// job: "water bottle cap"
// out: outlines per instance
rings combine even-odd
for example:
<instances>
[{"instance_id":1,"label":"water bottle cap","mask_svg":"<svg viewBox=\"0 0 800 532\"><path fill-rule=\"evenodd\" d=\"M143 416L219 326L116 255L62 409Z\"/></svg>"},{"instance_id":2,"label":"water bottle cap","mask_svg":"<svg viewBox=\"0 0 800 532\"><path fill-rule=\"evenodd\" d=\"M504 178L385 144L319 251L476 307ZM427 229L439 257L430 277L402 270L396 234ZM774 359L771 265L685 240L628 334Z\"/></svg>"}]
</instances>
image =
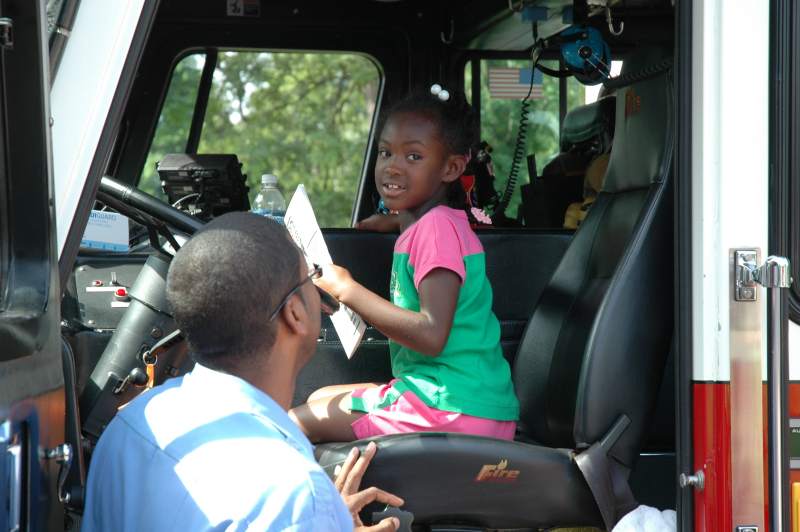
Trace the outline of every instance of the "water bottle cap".
<instances>
[{"instance_id":1,"label":"water bottle cap","mask_svg":"<svg viewBox=\"0 0 800 532\"><path fill-rule=\"evenodd\" d=\"M262 185L277 185L278 180L277 176L270 174L263 174L261 177L261 181Z\"/></svg>"}]
</instances>

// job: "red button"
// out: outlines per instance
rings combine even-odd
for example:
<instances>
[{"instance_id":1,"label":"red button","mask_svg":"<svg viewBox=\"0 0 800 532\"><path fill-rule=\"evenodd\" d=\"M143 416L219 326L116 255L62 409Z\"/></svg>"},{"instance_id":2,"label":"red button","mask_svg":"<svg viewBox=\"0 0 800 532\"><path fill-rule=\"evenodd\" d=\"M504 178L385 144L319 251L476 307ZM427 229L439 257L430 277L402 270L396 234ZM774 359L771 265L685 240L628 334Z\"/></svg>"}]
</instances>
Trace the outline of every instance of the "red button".
<instances>
[{"instance_id":1,"label":"red button","mask_svg":"<svg viewBox=\"0 0 800 532\"><path fill-rule=\"evenodd\" d=\"M103 281L99 280L95 280L93 281L92 282L92 286L97 287L103 286Z\"/></svg>"},{"instance_id":2,"label":"red button","mask_svg":"<svg viewBox=\"0 0 800 532\"><path fill-rule=\"evenodd\" d=\"M130 301L130 298L127 291L127 287L120 287L115 290L114 295L114 299L121 302L125 302Z\"/></svg>"},{"instance_id":3,"label":"red button","mask_svg":"<svg viewBox=\"0 0 800 532\"><path fill-rule=\"evenodd\" d=\"M127 291L127 287L119 287L114 292L114 300L122 302L126 302L131 301Z\"/></svg>"}]
</instances>

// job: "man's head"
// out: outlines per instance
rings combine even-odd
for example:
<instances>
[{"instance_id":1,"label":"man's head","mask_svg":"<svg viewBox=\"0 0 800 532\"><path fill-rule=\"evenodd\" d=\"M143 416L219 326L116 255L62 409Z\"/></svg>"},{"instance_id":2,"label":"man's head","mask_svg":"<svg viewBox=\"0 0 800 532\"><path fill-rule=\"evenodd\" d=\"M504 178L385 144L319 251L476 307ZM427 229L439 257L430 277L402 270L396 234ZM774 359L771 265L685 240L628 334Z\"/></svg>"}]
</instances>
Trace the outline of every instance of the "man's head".
<instances>
[{"instance_id":1,"label":"man's head","mask_svg":"<svg viewBox=\"0 0 800 532\"><path fill-rule=\"evenodd\" d=\"M248 363L256 354L269 352L274 346L281 319L268 320L270 315L289 291L301 281L307 269L299 251L284 228L272 220L248 213L229 213L213 220L187 242L172 260L167 279L167 297L179 327L186 335L195 360L211 369L229 370ZM306 288L296 293L304 305L309 305L310 327L316 326L315 340L319 326L319 301L311 301Z\"/></svg>"}]
</instances>

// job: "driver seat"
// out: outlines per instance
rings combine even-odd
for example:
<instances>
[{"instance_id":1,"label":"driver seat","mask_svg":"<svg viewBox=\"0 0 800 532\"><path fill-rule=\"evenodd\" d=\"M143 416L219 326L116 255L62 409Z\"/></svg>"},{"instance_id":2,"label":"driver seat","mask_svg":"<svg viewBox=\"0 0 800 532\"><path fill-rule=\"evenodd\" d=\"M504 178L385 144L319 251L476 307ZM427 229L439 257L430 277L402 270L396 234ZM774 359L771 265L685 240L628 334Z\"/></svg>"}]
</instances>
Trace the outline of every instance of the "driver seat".
<instances>
[{"instance_id":1,"label":"driver seat","mask_svg":"<svg viewBox=\"0 0 800 532\"><path fill-rule=\"evenodd\" d=\"M673 141L671 75L642 69L667 57L662 50L645 50L626 60L622 72L645 73L635 82L617 90L615 138L604 186L533 310L511 370L521 409L517 439L512 442L454 433L413 433L372 438L380 449L364 478L362 486L376 486L402 496L416 523L432 525L470 525L491 528L547 528L555 526L597 526L609 529L635 505L626 481L643 445L671 341L673 312L671 165ZM343 461L353 442L317 445L317 459L330 476ZM363 449L369 439L355 443Z\"/></svg>"}]
</instances>

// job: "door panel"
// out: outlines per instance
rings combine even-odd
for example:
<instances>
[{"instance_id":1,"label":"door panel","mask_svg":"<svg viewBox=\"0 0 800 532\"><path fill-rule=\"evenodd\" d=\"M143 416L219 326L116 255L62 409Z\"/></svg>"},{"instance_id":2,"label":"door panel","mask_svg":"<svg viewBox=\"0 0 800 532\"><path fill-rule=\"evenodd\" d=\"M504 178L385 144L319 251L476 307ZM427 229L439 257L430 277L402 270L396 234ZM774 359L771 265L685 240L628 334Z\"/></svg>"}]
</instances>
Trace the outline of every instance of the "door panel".
<instances>
[{"instance_id":1,"label":"door panel","mask_svg":"<svg viewBox=\"0 0 800 532\"><path fill-rule=\"evenodd\" d=\"M0 16L9 18L13 29L9 37L14 43L0 39L0 147L2 159L0 166L0 241L2 245L0 276L0 460L13 463L13 469L6 469L0 477L0 506L7 510L0 514L0 529L42 530L64 529L64 514L56 493L56 481L59 465L56 461L43 458L46 452L64 441L64 385L59 332L58 286L52 187L48 93L47 52L44 40L44 1L5 0L0 3Z\"/></svg>"},{"instance_id":2,"label":"door panel","mask_svg":"<svg viewBox=\"0 0 800 532\"><path fill-rule=\"evenodd\" d=\"M563 231L552 232L490 229L478 233L487 256L487 273L493 289L493 309L501 324L501 342L505 357L512 361L530 312L561 258L573 234ZM324 385L359 382L386 382L391 379L387 339L373 328L368 328L364 340L351 360L347 360L329 320L324 320L316 355L299 375L293 404L299 404L305 401L310 393ZM387 299L393 247L397 235L359 232L352 230L324 230L325 238L334 262L349 269L355 280Z\"/></svg>"}]
</instances>

